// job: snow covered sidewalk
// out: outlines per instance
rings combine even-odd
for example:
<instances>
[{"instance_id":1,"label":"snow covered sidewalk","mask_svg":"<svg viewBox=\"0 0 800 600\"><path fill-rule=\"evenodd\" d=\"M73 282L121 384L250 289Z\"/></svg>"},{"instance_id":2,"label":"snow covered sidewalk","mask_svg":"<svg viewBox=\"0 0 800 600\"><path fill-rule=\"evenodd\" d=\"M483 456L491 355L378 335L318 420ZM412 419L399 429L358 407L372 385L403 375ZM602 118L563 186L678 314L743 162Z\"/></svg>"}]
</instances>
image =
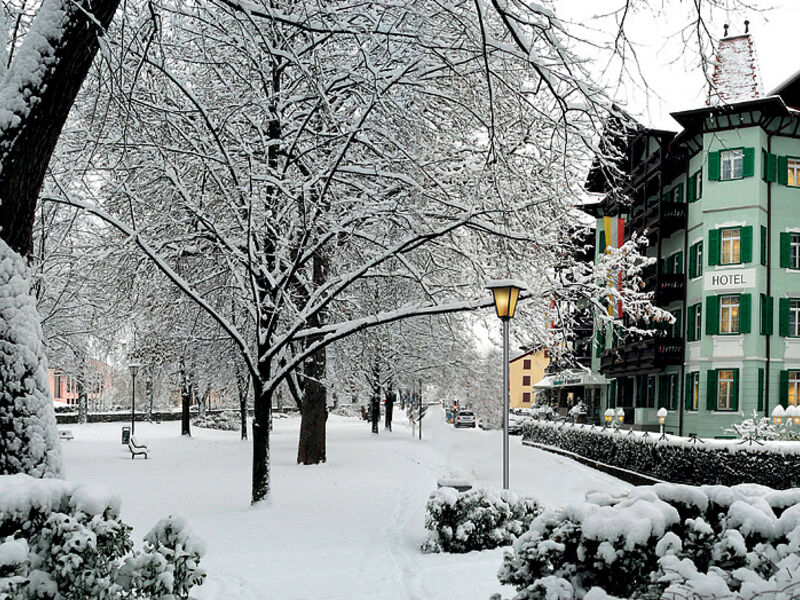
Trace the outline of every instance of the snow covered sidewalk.
<instances>
[{"instance_id":1,"label":"snow covered sidewalk","mask_svg":"<svg viewBox=\"0 0 800 600\"><path fill-rule=\"evenodd\" d=\"M366 422L334 416L329 417L328 464L305 468L295 464L298 418L276 420L272 440L272 495L268 502L256 508L249 507L251 444L238 440L238 433L193 428L193 439L180 439L178 423L136 424L137 437L150 446L150 459L133 461L119 437L121 424L72 425L76 440L63 445L68 480L103 483L122 497L122 519L134 526L134 537L139 538L161 517L174 512L187 516L209 547L203 563L210 577L194 594L202 600L305 599L373 599L378 592L383 600L484 599L501 589L495 575L501 563L502 549L463 555L422 555L418 549L425 536L424 515L426 499L440 477L468 478L481 485L500 486L502 437L499 432L455 430L444 422L441 410L432 408L425 420L422 441L412 437L408 424L401 418L392 431L373 436ZM628 485L562 457L522 446L519 438L511 438L511 488L519 493L531 495L550 507L581 499L587 491L600 490L620 494Z\"/></svg>"}]
</instances>

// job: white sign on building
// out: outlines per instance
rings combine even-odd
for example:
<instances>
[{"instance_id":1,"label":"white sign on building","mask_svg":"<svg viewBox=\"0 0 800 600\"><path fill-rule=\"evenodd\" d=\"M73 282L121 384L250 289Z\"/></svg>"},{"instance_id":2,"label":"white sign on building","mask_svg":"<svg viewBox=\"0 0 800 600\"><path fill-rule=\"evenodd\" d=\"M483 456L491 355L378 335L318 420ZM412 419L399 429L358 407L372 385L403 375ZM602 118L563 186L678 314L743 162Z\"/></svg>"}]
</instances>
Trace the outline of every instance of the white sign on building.
<instances>
[{"instance_id":1,"label":"white sign on building","mask_svg":"<svg viewBox=\"0 0 800 600\"><path fill-rule=\"evenodd\" d=\"M755 287L756 283L756 276L754 267L747 269L736 269L712 271L704 273L704 284L705 290L730 290L750 288Z\"/></svg>"}]
</instances>

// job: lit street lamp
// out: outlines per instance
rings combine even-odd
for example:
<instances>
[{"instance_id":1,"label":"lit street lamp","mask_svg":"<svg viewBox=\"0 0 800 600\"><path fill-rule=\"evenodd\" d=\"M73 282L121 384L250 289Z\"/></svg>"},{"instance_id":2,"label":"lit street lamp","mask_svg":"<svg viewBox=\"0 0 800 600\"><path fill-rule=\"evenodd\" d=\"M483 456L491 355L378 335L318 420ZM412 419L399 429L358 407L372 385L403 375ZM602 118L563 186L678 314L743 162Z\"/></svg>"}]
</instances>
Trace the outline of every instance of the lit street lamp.
<instances>
[{"instance_id":1,"label":"lit street lamp","mask_svg":"<svg viewBox=\"0 0 800 600\"><path fill-rule=\"evenodd\" d=\"M667 408L663 407L658 410L657 415L660 427L660 439L665 439L665 424L668 413Z\"/></svg>"},{"instance_id":2,"label":"lit street lamp","mask_svg":"<svg viewBox=\"0 0 800 600\"><path fill-rule=\"evenodd\" d=\"M511 280L500 280L487 283L487 289L492 290L497 315L503 323L503 392L504 396L503 415L503 489L509 489L509 408L510 404L509 391L509 321L514 315L517 303L519 292L526 289L525 285L520 282Z\"/></svg>"},{"instance_id":3,"label":"lit street lamp","mask_svg":"<svg viewBox=\"0 0 800 600\"><path fill-rule=\"evenodd\" d=\"M616 426L616 430L618 430L621 425L622 425L624 421L625 413L624 409L620 407L620 408L617 409L616 413L617 421Z\"/></svg>"},{"instance_id":4,"label":"lit street lamp","mask_svg":"<svg viewBox=\"0 0 800 600\"><path fill-rule=\"evenodd\" d=\"M131 436L133 436L135 432L135 382L136 376L141 364L137 362L132 362L128 365L132 376L132 395L131 418Z\"/></svg>"},{"instance_id":5,"label":"lit street lamp","mask_svg":"<svg viewBox=\"0 0 800 600\"><path fill-rule=\"evenodd\" d=\"M613 408L609 408L605 411L604 416L604 418L606 426L608 427L612 425L615 417L615 411Z\"/></svg>"},{"instance_id":6,"label":"lit street lamp","mask_svg":"<svg viewBox=\"0 0 800 600\"><path fill-rule=\"evenodd\" d=\"M772 416L773 422L776 426L780 426L782 424L783 420L786 415L786 412L782 405L779 404L775 406L772 412Z\"/></svg>"}]
</instances>

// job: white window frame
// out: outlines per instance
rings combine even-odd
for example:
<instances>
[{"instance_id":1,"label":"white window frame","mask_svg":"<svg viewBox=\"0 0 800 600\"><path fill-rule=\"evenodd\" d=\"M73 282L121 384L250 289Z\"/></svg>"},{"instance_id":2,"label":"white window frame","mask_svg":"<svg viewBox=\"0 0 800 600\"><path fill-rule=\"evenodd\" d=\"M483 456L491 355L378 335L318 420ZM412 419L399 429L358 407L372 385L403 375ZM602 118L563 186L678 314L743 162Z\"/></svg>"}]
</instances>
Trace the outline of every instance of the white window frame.
<instances>
[{"instance_id":1,"label":"white window frame","mask_svg":"<svg viewBox=\"0 0 800 600\"><path fill-rule=\"evenodd\" d=\"M728 411L732 410L733 406L735 375L734 370L730 369L717 370L717 410L724 411ZM730 374L729 377L723 378L723 374Z\"/></svg>"},{"instance_id":2,"label":"white window frame","mask_svg":"<svg viewBox=\"0 0 800 600\"><path fill-rule=\"evenodd\" d=\"M789 269L800 269L800 233L791 232L789 233L790 239L790 256Z\"/></svg>"},{"instance_id":3,"label":"white window frame","mask_svg":"<svg viewBox=\"0 0 800 600\"><path fill-rule=\"evenodd\" d=\"M690 277L694 278L701 277L703 273L703 251L702 253L703 244L701 240L691 246L690 251L694 254L695 258L695 262L697 271L693 274L690 274Z\"/></svg>"},{"instance_id":4,"label":"white window frame","mask_svg":"<svg viewBox=\"0 0 800 600\"><path fill-rule=\"evenodd\" d=\"M719 297L719 310L720 314L719 331L722 334L739 334L740 306L740 299L738 294L736 295L727 295Z\"/></svg>"},{"instance_id":5,"label":"white window frame","mask_svg":"<svg viewBox=\"0 0 800 600\"><path fill-rule=\"evenodd\" d=\"M697 171L695 175L695 199L702 199L703 185L702 168Z\"/></svg>"},{"instance_id":6,"label":"white window frame","mask_svg":"<svg viewBox=\"0 0 800 600\"><path fill-rule=\"evenodd\" d=\"M796 158L788 158L787 163L787 185L791 187L800 187L800 159Z\"/></svg>"},{"instance_id":7,"label":"white window frame","mask_svg":"<svg viewBox=\"0 0 800 600\"><path fill-rule=\"evenodd\" d=\"M800 337L800 299L793 299L795 298L789 300L789 333L790 337Z\"/></svg>"},{"instance_id":8,"label":"white window frame","mask_svg":"<svg viewBox=\"0 0 800 600\"><path fill-rule=\"evenodd\" d=\"M720 152L720 180L730 180L741 179L743 176L743 165L744 153L743 149L738 149ZM726 176L726 166L728 171Z\"/></svg>"},{"instance_id":9,"label":"white window frame","mask_svg":"<svg viewBox=\"0 0 800 600\"><path fill-rule=\"evenodd\" d=\"M741 228L736 227L722 229L720 235L720 265L737 264L741 263ZM726 241L729 248L726 253Z\"/></svg>"},{"instance_id":10,"label":"white window frame","mask_svg":"<svg viewBox=\"0 0 800 600\"><path fill-rule=\"evenodd\" d=\"M787 401L789 405L796 405L800 397L800 371L796 370L789 370L788 375L788 396Z\"/></svg>"},{"instance_id":11,"label":"white window frame","mask_svg":"<svg viewBox=\"0 0 800 600\"><path fill-rule=\"evenodd\" d=\"M702 333L702 303L695 304L694 317L694 321L692 324L693 330L693 334L692 338L696 341L701 339Z\"/></svg>"}]
</instances>

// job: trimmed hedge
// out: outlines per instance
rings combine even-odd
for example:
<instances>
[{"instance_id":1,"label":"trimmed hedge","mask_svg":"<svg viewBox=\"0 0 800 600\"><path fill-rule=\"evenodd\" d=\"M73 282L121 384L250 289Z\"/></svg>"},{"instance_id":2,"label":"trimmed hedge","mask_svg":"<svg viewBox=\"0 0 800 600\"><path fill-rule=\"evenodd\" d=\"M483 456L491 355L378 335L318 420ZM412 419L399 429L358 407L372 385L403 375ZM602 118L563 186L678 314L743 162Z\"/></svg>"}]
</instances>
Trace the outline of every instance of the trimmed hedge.
<instances>
[{"instance_id":1,"label":"trimmed hedge","mask_svg":"<svg viewBox=\"0 0 800 600\"><path fill-rule=\"evenodd\" d=\"M586 458L669 482L693 485L707 485L714 484L730 486L745 483L756 483L776 489L800 488L800 443L796 449L792 443L767 443L762 446L734 442L718 443L694 443L684 439L659 441L657 435L645 438L640 435L629 436L623 431L616 433L604 429L531 421L524 425L524 439L570 452Z\"/></svg>"}]
</instances>

